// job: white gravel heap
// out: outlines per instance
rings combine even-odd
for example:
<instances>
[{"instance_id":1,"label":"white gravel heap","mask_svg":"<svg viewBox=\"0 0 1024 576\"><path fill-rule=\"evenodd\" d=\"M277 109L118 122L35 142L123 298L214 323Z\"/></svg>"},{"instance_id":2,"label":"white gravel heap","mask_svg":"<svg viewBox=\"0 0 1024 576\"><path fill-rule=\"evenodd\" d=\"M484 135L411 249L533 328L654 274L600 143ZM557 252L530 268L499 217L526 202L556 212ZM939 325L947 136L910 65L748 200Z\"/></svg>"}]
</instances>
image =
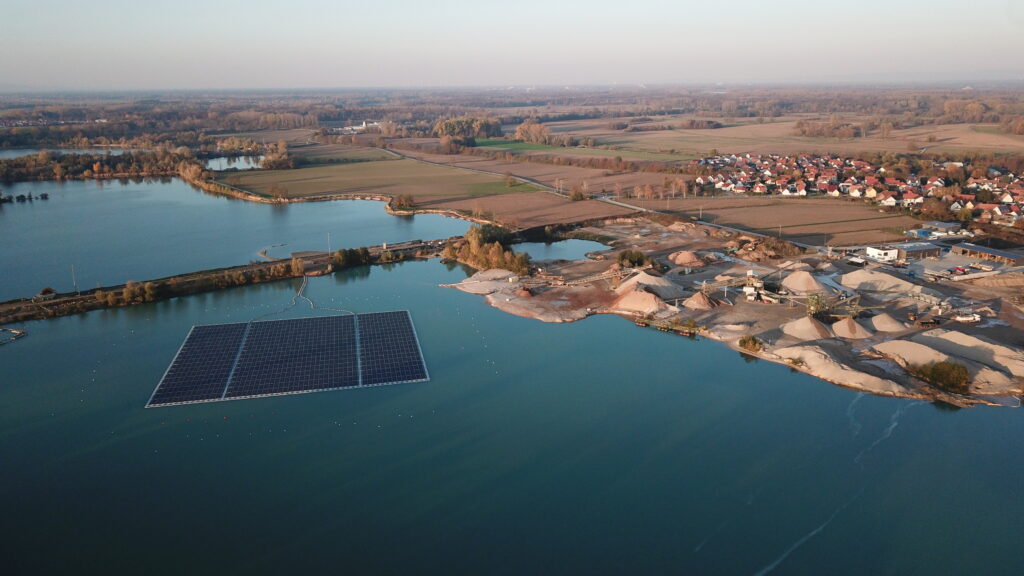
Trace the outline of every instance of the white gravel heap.
<instances>
[{"instance_id":1,"label":"white gravel heap","mask_svg":"<svg viewBox=\"0 0 1024 576\"><path fill-rule=\"evenodd\" d=\"M831 329L812 317L808 316L805 316L782 325L781 329L785 334L801 341L818 340L832 338L835 336Z\"/></svg>"}]
</instances>

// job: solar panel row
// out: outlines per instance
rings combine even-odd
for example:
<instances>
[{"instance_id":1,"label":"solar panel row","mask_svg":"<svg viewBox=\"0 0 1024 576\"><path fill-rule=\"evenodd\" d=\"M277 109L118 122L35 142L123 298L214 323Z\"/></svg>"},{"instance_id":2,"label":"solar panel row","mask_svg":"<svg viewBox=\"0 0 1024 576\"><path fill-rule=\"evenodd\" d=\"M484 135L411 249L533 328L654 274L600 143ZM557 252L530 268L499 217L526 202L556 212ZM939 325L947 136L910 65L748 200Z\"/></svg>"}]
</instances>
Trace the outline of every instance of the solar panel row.
<instances>
[{"instance_id":1,"label":"solar panel row","mask_svg":"<svg viewBox=\"0 0 1024 576\"><path fill-rule=\"evenodd\" d=\"M171 404L219 399L227 385L236 356L245 336L247 324L227 324L229 325L194 326L149 401L149 405Z\"/></svg>"},{"instance_id":2,"label":"solar panel row","mask_svg":"<svg viewBox=\"0 0 1024 576\"><path fill-rule=\"evenodd\" d=\"M429 379L410 315L407 311L193 327L152 396L146 407L299 393L352 387L424 381Z\"/></svg>"},{"instance_id":3,"label":"solar panel row","mask_svg":"<svg viewBox=\"0 0 1024 576\"><path fill-rule=\"evenodd\" d=\"M355 316L334 316L308 319L298 322L288 320L254 323L239 358L239 366L225 393L225 398L237 398L339 388L359 385L355 348Z\"/></svg>"},{"instance_id":4,"label":"solar panel row","mask_svg":"<svg viewBox=\"0 0 1024 576\"><path fill-rule=\"evenodd\" d=\"M417 338L408 313L360 314L359 322L360 359L362 370L362 385L368 385L420 381L428 378Z\"/></svg>"}]
</instances>

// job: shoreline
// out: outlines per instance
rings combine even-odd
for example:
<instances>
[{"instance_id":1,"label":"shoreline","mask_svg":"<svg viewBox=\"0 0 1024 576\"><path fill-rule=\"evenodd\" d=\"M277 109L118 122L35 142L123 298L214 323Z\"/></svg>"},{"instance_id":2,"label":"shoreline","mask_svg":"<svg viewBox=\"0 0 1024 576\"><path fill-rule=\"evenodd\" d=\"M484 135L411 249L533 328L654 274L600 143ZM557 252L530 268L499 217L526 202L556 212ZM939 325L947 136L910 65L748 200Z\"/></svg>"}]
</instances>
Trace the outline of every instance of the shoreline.
<instances>
[{"instance_id":1,"label":"shoreline","mask_svg":"<svg viewBox=\"0 0 1024 576\"><path fill-rule=\"evenodd\" d=\"M55 293L0 302L0 327L11 324L69 316L103 309L122 308L174 299L179 297L219 291L233 288L295 279L307 276L319 276L335 272L332 253L323 252L295 257L185 273L161 278L96 288L74 293ZM340 270L365 266L390 264L415 259L427 260L438 256L436 248L437 241L413 241L389 245L387 253L378 245L365 248L368 261L343 266Z\"/></svg>"},{"instance_id":2,"label":"shoreline","mask_svg":"<svg viewBox=\"0 0 1024 576\"><path fill-rule=\"evenodd\" d=\"M184 182L197 187L208 193L232 197L245 201L264 204L284 204L354 200L378 201L384 203L386 213L396 216L414 216L418 214L435 214L458 219L477 224L486 224L501 225L494 221L480 218L449 209L396 209L392 207L394 196L383 194L335 193L312 196L288 198L273 198L215 181L206 181L196 182L188 179L182 178Z\"/></svg>"},{"instance_id":3,"label":"shoreline","mask_svg":"<svg viewBox=\"0 0 1024 576\"><path fill-rule=\"evenodd\" d=\"M887 371L876 365L877 370L863 371L873 363L891 364L892 360L881 355L866 357L859 353L841 351L851 349L851 343L835 337L767 346L758 351L745 350L739 340L751 332L752 325L723 323L694 331L695 335L724 345L740 354L789 368L842 388L884 397L943 402L961 408L975 405L1008 406L990 398L1019 398L1022 392L1020 388L1011 392L999 393L974 392L964 395L944 391L905 372ZM487 304L506 313L550 323L576 322L597 314L612 314L632 323L660 325L663 321L643 319L634 312L608 307L582 309L556 305L574 298L570 291L579 287L561 288L566 294L544 298L555 292L554 288L535 296L525 296L524 288L510 272L499 270L482 271L459 283L443 286L484 297ZM677 331L662 325L662 330L670 334Z\"/></svg>"},{"instance_id":4,"label":"shoreline","mask_svg":"<svg viewBox=\"0 0 1024 576\"><path fill-rule=\"evenodd\" d=\"M793 342L785 346L770 346L758 351L747 350L738 343L758 321L753 317L736 324L724 323L699 332L703 337L723 343L741 354L786 366L837 386L881 396L940 401L959 406L978 404L1000 405L980 397L979 393L963 396L944 392L909 375L891 372L883 374L881 370L858 370L854 365L864 368L864 359L829 350L828 340ZM137 287L155 283L169 288L152 294L128 296L128 284L92 290L79 294L60 294L48 301L26 298L0 303L0 324L70 315L103 308L128 306L232 287L300 277L303 273L275 273L269 276L254 273L256 268L280 265L280 259L269 262L195 272L133 284ZM532 286L546 285L546 280L531 276L527 285L517 278L514 284L506 277L486 277L485 283L504 280L502 288L486 287L483 291L466 289L467 282L491 271L478 271L476 275L451 287L484 296L489 305L508 313L547 322L569 322L581 320L593 314L614 314L635 322L638 313L636 309L618 309L609 301L596 306L582 306L571 304L568 298L550 304L560 307L543 309L528 302L514 290L524 289L528 295ZM451 210L433 209L393 209L393 196L381 194L329 194L297 198L271 198L213 181L196 182L177 174L186 183L209 193L264 204L366 200L383 202L386 213L397 216L436 214L478 224L494 223ZM109 304L98 300L94 295L120 291L122 300ZM1011 392L986 394L990 396L1020 396L1020 389ZM220 276L236 275L243 280L221 281ZM326 265L330 273L330 255L324 255L320 266ZM426 256L402 253L403 257L421 258ZM576 286L576 291L587 291L585 286ZM371 264L381 263L378 256ZM677 313L679 308L669 307Z\"/></svg>"}]
</instances>

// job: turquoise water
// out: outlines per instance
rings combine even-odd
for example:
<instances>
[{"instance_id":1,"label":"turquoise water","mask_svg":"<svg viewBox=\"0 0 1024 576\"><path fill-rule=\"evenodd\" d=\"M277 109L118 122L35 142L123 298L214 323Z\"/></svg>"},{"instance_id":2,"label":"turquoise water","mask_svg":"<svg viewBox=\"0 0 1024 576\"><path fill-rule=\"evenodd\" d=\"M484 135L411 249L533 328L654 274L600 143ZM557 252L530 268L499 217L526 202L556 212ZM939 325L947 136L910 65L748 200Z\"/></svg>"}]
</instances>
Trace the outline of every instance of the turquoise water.
<instances>
[{"instance_id":1,"label":"turquoise water","mask_svg":"<svg viewBox=\"0 0 1024 576\"><path fill-rule=\"evenodd\" d=\"M587 253L609 249L609 247L597 242L571 239L553 243L521 243L514 246L515 251L528 253L535 262L550 260L575 260L585 258Z\"/></svg>"},{"instance_id":2,"label":"turquoise water","mask_svg":"<svg viewBox=\"0 0 1024 576\"><path fill-rule=\"evenodd\" d=\"M191 324L242 321L287 306L298 282L275 283L29 324L30 336L0 350L0 457L5 508L0 520L8 573L266 573L517 574L530 573L643 574L658 573L775 574L1020 574L1024 569L1019 543L1024 514L1020 493L1024 476L1024 421L1019 410L981 408L951 412L923 403L858 395L774 364L746 361L723 345L646 330L609 315L560 326L515 317L485 306L481 298L437 286L465 278L464 271L434 261L352 270L337 276L311 279L306 293L319 304L364 312L407 308L412 314L432 378L429 383L156 409L142 408ZM298 307L278 317L315 315Z\"/></svg>"},{"instance_id":3,"label":"turquoise water","mask_svg":"<svg viewBox=\"0 0 1024 576\"><path fill-rule=\"evenodd\" d=\"M269 248L273 256L286 257L294 251L327 250L329 233L331 249L417 239L432 240L465 233L467 222L434 214L398 218L387 214L381 202L351 201L266 205L202 193L175 179L164 182L127 183L111 182L30 182L3 187L8 195L49 193L49 200L0 205L0 229L6 244L0 252L0 270L6 271L0 284L0 300L31 296L47 285L64 292L73 289L71 266L80 289L119 284L129 280L141 281L190 271L243 264L259 258L259 251Z\"/></svg>"},{"instance_id":4,"label":"turquoise water","mask_svg":"<svg viewBox=\"0 0 1024 576\"><path fill-rule=\"evenodd\" d=\"M231 169L235 169L241 171L259 168L262 157L258 156L255 157L247 156L245 157L218 157L207 160L206 167L211 170L220 171Z\"/></svg>"}]
</instances>

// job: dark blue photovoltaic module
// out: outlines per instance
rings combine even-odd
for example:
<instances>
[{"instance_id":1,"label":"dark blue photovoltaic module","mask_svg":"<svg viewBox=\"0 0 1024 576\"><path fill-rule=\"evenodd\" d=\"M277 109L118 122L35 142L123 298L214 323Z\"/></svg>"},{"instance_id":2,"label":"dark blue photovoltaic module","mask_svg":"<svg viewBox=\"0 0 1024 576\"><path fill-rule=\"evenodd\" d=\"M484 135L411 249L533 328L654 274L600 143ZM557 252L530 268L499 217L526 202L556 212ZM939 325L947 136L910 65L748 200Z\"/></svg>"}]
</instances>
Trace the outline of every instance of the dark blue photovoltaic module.
<instances>
[{"instance_id":1,"label":"dark blue photovoltaic module","mask_svg":"<svg viewBox=\"0 0 1024 576\"><path fill-rule=\"evenodd\" d=\"M391 312L202 326L194 326L146 405L150 407L302 393L365 386L373 386L429 380L418 339L408 311Z\"/></svg>"},{"instance_id":2,"label":"dark blue photovoltaic module","mask_svg":"<svg viewBox=\"0 0 1024 576\"><path fill-rule=\"evenodd\" d=\"M226 387L240 347L244 339L246 324L194 326L147 404L158 405L219 400Z\"/></svg>"},{"instance_id":3,"label":"dark blue photovoltaic module","mask_svg":"<svg viewBox=\"0 0 1024 576\"><path fill-rule=\"evenodd\" d=\"M355 316L337 316L306 319L299 321L288 320L253 323L239 357L238 365L224 398L238 398L333 389L360 385L356 355Z\"/></svg>"},{"instance_id":4,"label":"dark blue photovoltaic module","mask_svg":"<svg viewBox=\"0 0 1024 576\"><path fill-rule=\"evenodd\" d=\"M376 385L427 380L428 377L416 334L408 314L387 312L376 314L363 314L359 316L360 359L362 370L362 385Z\"/></svg>"}]
</instances>

